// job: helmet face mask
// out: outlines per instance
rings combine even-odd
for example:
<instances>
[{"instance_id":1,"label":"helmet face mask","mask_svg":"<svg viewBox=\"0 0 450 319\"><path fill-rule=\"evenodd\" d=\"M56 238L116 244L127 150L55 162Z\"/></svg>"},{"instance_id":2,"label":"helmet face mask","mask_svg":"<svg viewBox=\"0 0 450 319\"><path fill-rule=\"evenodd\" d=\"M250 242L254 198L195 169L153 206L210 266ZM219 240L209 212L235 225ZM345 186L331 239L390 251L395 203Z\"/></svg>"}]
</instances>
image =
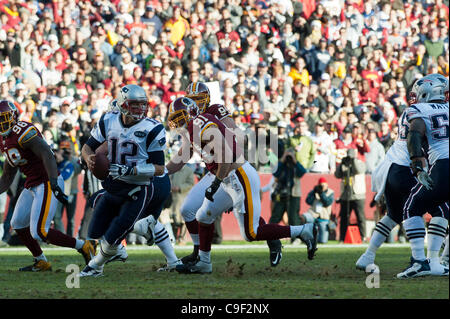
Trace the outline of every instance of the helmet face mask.
<instances>
[{"instance_id":1,"label":"helmet face mask","mask_svg":"<svg viewBox=\"0 0 450 319\"><path fill-rule=\"evenodd\" d=\"M194 82L190 84L189 85L187 89L187 93L186 97L191 99L195 101L199 109L200 113L204 113L206 109L210 102L210 93L209 89L205 83L201 82Z\"/></svg>"},{"instance_id":2,"label":"helmet face mask","mask_svg":"<svg viewBox=\"0 0 450 319\"><path fill-rule=\"evenodd\" d=\"M3 100L5 101L0 101L0 135L5 136L7 136L10 132L12 128L15 124L18 118L18 111L16 107L12 102L7 101Z\"/></svg>"}]
</instances>

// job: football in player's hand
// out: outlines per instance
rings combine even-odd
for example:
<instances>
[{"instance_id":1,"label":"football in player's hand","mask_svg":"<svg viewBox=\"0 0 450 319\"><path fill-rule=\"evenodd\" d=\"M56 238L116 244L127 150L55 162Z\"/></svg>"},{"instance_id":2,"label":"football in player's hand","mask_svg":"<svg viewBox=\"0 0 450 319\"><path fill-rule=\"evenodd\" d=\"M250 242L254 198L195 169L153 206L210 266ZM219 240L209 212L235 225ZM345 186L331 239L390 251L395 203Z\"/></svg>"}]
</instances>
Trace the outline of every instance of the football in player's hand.
<instances>
[{"instance_id":1,"label":"football in player's hand","mask_svg":"<svg viewBox=\"0 0 450 319\"><path fill-rule=\"evenodd\" d=\"M109 168L110 164L108 159L107 156L107 143L105 143L99 147L96 151L95 156L95 164L93 169L92 172L94 176L101 180L105 180L109 173Z\"/></svg>"}]
</instances>

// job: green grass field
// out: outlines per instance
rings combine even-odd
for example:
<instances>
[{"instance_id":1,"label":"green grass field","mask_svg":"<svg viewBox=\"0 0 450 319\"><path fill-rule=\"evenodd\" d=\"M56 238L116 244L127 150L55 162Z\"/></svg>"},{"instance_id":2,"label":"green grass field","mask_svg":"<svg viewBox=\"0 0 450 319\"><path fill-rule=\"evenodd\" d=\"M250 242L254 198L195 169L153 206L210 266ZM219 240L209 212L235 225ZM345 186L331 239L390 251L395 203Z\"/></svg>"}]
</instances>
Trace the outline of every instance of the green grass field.
<instances>
[{"instance_id":1,"label":"green grass field","mask_svg":"<svg viewBox=\"0 0 450 319\"><path fill-rule=\"evenodd\" d=\"M27 250L10 248L0 249L0 299L18 298L22 299L39 298L59 299L90 298L100 299L117 298L185 299L190 298L222 299L226 298L237 299L317 299L337 298L347 299L418 298L449 299L449 278L426 277L407 280L395 279L396 274L404 269L409 260L410 248L406 246L382 247L377 255L377 264L380 268L380 288L366 288L366 274L355 269L355 261L366 248L340 245L329 247L320 246L316 258L312 261L306 260L306 250L304 246L285 245L282 263L276 269L269 266L267 247L260 243L241 248L227 244L212 247L213 273L209 275L184 275L176 273L158 273L154 271L165 262L160 251L153 247L140 246L128 248L129 257L126 263L119 262L111 263L105 266L105 276L98 278L80 278L80 288L66 288L66 265L77 264L82 267L82 257L72 250L64 249L44 248L44 252L53 266L53 272L35 273L24 273L16 271L20 267L31 263L31 258ZM176 247L176 252L179 257L189 254L192 246Z\"/></svg>"}]
</instances>

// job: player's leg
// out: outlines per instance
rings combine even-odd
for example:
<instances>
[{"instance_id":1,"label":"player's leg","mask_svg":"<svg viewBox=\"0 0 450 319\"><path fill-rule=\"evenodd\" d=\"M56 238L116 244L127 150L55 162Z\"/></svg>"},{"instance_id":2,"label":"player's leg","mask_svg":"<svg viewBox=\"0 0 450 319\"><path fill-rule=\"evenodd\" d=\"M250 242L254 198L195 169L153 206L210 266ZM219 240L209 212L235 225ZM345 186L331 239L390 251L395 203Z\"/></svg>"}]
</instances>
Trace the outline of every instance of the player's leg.
<instances>
[{"instance_id":1,"label":"player's leg","mask_svg":"<svg viewBox=\"0 0 450 319\"><path fill-rule=\"evenodd\" d=\"M34 189L34 198L31 211L30 224L30 230L33 237L38 240L46 241L54 245L76 249L84 258L87 264L95 253L94 247L92 245L89 241L84 241L67 235L55 229L50 228L53 219L55 214L58 203L58 201L52 192L50 186L50 182L42 183ZM64 186L64 184L62 177L58 177L58 183L62 190Z\"/></svg>"},{"instance_id":2,"label":"player's leg","mask_svg":"<svg viewBox=\"0 0 450 319\"><path fill-rule=\"evenodd\" d=\"M448 169L449 161L448 160L439 160L434 163L430 170L430 175L434 182L435 187L431 190L427 190L424 186L419 183L411 190L411 193L406 202L403 210L404 218L403 224L411 245L412 257L410 266L402 272L397 275L398 278L408 278L441 273L448 275L448 268L446 269L440 264L433 264L432 270L429 262L426 258L424 250L425 226L422 216L428 211L433 211L439 205L444 203L448 200L449 182ZM444 218L433 219L432 227L436 232L445 225L445 231L449 221ZM438 236L432 237L434 247L441 245L445 236L444 232L444 237Z\"/></svg>"},{"instance_id":3,"label":"player's leg","mask_svg":"<svg viewBox=\"0 0 450 319\"><path fill-rule=\"evenodd\" d=\"M449 235L447 235L445 240L445 244L444 249L441 256L440 260L443 265L448 267L449 263Z\"/></svg>"},{"instance_id":4,"label":"player's leg","mask_svg":"<svg viewBox=\"0 0 450 319\"><path fill-rule=\"evenodd\" d=\"M198 257L192 263L185 263L183 260L183 265L177 266L176 270L181 273L212 273L211 252L211 247L214 234L214 222L217 217L229 208L233 206L233 202L232 199L227 192L223 190L224 185L222 184L218 190L214 195L214 201L212 202L203 196L204 200L196 215L196 220L198 221L199 247Z\"/></svg>"},{"instance_id":5,"label":"player's leg","mask_svg":"<svg viewBox=\"0 0 450 319\"><path fill-rule=\"evenodd\" d=\"M276 224L266 224L263 218L261 218L260 181L257 171L249 164L247 163L237 169L235 173L243 194L243 208L234 211L239 223L242 235L247 241L264 240L276 240L282 238L300 238L306 244L308 249L308 259L313 259L317 245L317 230L313 223L309 223L304 225L288 226L284 226Z\"/></svg>"},{"instance_id":6,"label":"player's leg","mask_svg":"<svg viewBox=\"0 0 450 319\"><path fill-rule=\"evenodd\" d=\"M387 213L376 225L368 247L365 253L360 257L356 263L356 269L365 270L367 266L374 263L377 250L379 249L389 236L391 231L397 224L401 224L403 217L402 211L411 189L416 183L414 178L412 175L409 167L402 166L395 164L391 164L386 181L384 196L387 209Z\"/></svg>"},{"instance_id":7,"label":"player's leg","mask_svg":"<svg viewBox=\"0 0 450 319\"><path fill-rule=\"evenodd\" d=\"M443 268L441 264L440 251L445 240L447 233L448 221L449 215L449 211L447 203L440 205L435 209L434 209L429 212L432 217L430 221L428 226L427 237L427 258L429 261L432 275L448 275L448 266Z\"/></svg>"},{"instance_id":8,"label":"player's leg","mask_svg":"<svg viewBox=\"0 0 450 319\"><path fill-rule=\"evenodd\" d=\"M18 235L22 243L27 247L34 257L34 264L18 269L21 271L42 271L51 270L51 264L47 260L37 240L33 238L30 232L30 219L31 209L34 198L33 192L27 189L24 189L19 196L19 197L14 208L14 212L11 221L11 225Z\"/></svg>"},{"instance_id":9,"label":"player's leg","mask_svg":"<svg viewBox=\"0 0 450 319\"><path fill-rule=\"evenodd\" d=\"M193 186L184 200L181 206L181 214L185 222L186 228L188 231L192 240L194 247L194 251L190 254L180 259L185 264L190 262L194 262L197 258L199 249L199 227L198 222L196 219L196 214L199 209L203 203L205 190L210 186L215 177L212 173L208 172L207 174L202 177L198 183ZM217 191L220 192L221 188Z\"/></svg>"},{"instance_id":10,"label":"player's leg","mask_svg":"<svg viewBox=\"0 0 450 319\"><path fill-rule=\"evenodd\" d=\"M116 196L106 193L100 200L99 205L108 200L108 205L112 204L120 209L118 215L113 218L110 222L100 246L100 251L87 265L80 274L81 277L90 276L96 277L102 275L104 264L118 253L122 240L132 231L136 222L143 217L154 191L153 185L147 186L142 185L133 189L128 194L130 198ZM112 213L103 206L99 208L97 206L95 210L102 208L101 213ZM108 223L102 223L103 227ZM96 218L94 211L94 219Z\"/></svg>"}]
</instances>

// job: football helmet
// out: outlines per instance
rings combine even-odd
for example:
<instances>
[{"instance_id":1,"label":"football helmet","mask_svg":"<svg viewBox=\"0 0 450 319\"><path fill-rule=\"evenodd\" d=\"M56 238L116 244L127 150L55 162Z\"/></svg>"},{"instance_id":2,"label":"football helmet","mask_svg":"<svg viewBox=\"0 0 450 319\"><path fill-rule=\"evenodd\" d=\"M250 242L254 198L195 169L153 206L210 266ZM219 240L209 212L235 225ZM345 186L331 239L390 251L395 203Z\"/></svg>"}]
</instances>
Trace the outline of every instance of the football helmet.
<instances>
[{"instance_id":1,"label":"football helmet","mask_svg":"<svg viewBox=\"0 0 450 319\"><path fill-rule=\"evenodd\" d=\"M433 101L448 101L449 97L449 88L448 79L442 75L437 73L435 74L430 74L417 80L414 84L409 95L408 100L409 104L422 103Z\"/></svg>"},{"instance_id":2,"label":"football helmet","mask_svg":"<svg viewBox=\"0 0 450 319\"><path fill-rule=\"evenodd\" d=\"M199 109L196 103L193 99L186 97L179 97L170 104L168 112L169 113L168 118L169 127L173 129L180 128L186 128L190 120L200 114Z\"/></svg>"},{"instance_id":3,"label":"football helmet","mask_svg":"<svg viewBox=\"0 0 450 319\"><path fill-rule=\"evenodd\" d=\"M4 136L8 135L14 125L17 121L19 116L19 113L17 107L11 102L6 100L2 100L1 102L0 100L0 133L3 137Z\"/></svg>"},{"instance_id":4,"label":"football helmet","mask_svg":"<svg viewBox=\"0 0 450 319\"><path fill-rule=\"evenodd\" d=\"M149 104L147 96L145 90L141 87L137 85L133 84L129 84L122 87L119 92L117 99L117 106L122 114L132 117L135 120L140 120L146 117L147 115Z\"/></svg>"},{"instance_id":5,"label":"football helmet","mask_svg":"<svg viewBox=\"0 0 450 319\"><path fill-rule=\"evenodd\" d=\"M200 111L200 113L204 113L207 106L209 106L210 100L210 92L208 87L205 83L201 82L193 82L188 85L188 86L186 90L187 94L186 97L191 99L195 101Z\"/></svg>"}]
</instances>

